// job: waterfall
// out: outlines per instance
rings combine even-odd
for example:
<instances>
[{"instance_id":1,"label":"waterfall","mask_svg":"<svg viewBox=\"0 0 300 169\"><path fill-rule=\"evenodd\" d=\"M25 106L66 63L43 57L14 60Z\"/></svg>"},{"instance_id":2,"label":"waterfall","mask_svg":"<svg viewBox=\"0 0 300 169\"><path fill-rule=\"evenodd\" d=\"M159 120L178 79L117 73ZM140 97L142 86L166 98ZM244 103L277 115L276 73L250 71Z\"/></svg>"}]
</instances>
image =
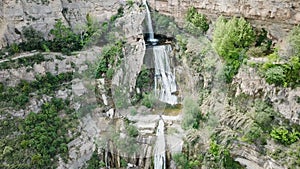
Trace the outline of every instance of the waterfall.
<instances>
[{"instance_id":1,"label":"waterfall","mask_svg":"<svg viewBox=\"0 0 300 169\"><path fill-rule=\"evenodd\" d=\"M155 70L155 77L154 81L155 85L155 94L159 99L161 101L172 105L177 104L177 96L173 94L177 91L177 88L174 74L172 72L170 66L169 56L172 51L172 49L170 45L162 45L160 46L154 46L153 49L154 56Z\"/></svg>"},{"instance_id":2,"label":"waterfall","mask_svg":"<svg viewBox=\"0 0 300 169\"><path fill-rule=\"evenodd\" d=\"M164 129L164 123L162 119L160 119L159 122L156 133L157 138L154 150L154 169L165 169L166 167L166 163L165 146Z\"/></svg>"},{"instance_id":3,"label":"waterfall","mask_svg":"<svg viewBox=\"0 0 300 169\"><path fill-rule=\"evenodd\" d=\"M147 22L149 34L149 41L155 43L158 41L158 40L154 38L154 33L152 23L151 16L149 8L147 4L147 1L145 0L143 0L143 4L145 5L147 13Z\"/></svg>"}]
</instances>

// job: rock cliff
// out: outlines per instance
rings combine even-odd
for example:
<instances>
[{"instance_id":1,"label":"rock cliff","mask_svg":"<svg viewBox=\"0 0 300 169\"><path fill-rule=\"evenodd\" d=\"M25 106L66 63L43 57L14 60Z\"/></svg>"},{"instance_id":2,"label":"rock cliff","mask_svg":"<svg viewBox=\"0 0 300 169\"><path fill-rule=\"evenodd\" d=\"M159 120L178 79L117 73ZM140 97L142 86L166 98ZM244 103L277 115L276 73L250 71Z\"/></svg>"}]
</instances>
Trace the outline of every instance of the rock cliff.
<instances>
[{"instance_id":1,"label":"rock cliff","mask_svg":"<svg viewBox=\"0 0 300 169\"><path fill-rule=\"evenodd\" d=\"M58 0L48 1L34 0L36 1L22 0L11 1L9 0L2 0L0 4L0 47L2 47L15 42L20 42L22 38L22 27L31 25L36 29L42 31L46 37L57 19L61 18L72 27L80 30L80 25L86 21L86 15L89 14L101 22L108 19L112 15L116 13L117 9L123 1L117 0L112 0L108 1L102 0L81 1L77 0ZM300 21L300 3L296 0L275 0L271 1L257 0L246 1L242 0L206 0L202 1L192 0L148 0L149 3L152 8L164 14L175 17L178 22L182 21L188 8L192 6L196 7L198 11L209 16L209 18L214 20L218 15L231 16L242 16L251 21L254 26L266 28L269 32L269 36L277 40L285 36L292 26L298 24Z\"/></svg>"},{"instance_id":2,"label":"rock cliff","mask_svg":"<svg viewBox=\"0 0 300 169\"><path fill-rule=\"evenodd\" d=\"M118 8L120 4L119 0L109 0L111 1L101 0L82 1L78 0L36 0L4 0L0 2L0 48L9 44L14 43L21 42L22 37L21 33L24 26L31 26L37 30L43 32L46 38L48 34L52 28L56 20L61 18L65 22L67 23L75 29L80 29L81 24L86 22L86 15L88 14L101 22L101 21L108 20L112 15L116 13Z\"/></svg>"},{"instance_id":3,"label":"rock cliff","mask_svg":"<svg viewBox=\"0 0 300 169\"><path fill-rule=\"evenodd\" d=\"M269 31L270 35L275 39L283 38L287 33L294 25L299 24L300 20L300 5L299 1L295 0L275 0L271 1L259 0L251 0L247 1L243 0L202 0L204 1L196 0L149 0L148 2L150 3L152 8L164 14L175 17L178 22L183 21L186 12L189 7L194 6L198 11L198 12L206 14L209 18L213 20L221 15L228 16L242 16L249 20L254 26L264 28Z\"/></svg>"}]
</instances>

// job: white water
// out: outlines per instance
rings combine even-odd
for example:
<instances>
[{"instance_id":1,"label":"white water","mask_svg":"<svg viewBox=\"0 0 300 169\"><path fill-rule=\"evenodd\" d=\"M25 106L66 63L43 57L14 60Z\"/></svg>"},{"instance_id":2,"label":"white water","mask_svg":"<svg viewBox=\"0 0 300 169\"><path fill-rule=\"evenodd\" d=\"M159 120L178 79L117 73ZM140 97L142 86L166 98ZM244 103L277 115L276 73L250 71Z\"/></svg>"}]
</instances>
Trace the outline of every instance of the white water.
<instances>
[{"instance_id":1,"label":"white water","mask_svg":"<svg viewBox=\"0 0 300 169\"><path fill-rule=\"evenodd\" d=\"M161 46L154 46L153 49L154 56L155 70L155 77L154 81L155 85L155 94L159 99L160 101L173 105L178 103L177 100L177 96L173 94L177 91L177 88L174 74L172 73L169 62L169 56L172 51L172 49L170 45L163 45Z\"/></svg>"},{"instance_id":2,"label":"white water","mask_svg":"<svg viewBox=\"0 0 300 169\"><path fill-rule=\"evenodd\" d=\"M143 0L143 4L145 5L147 13L147 22L149 34L149 41L154 43L158 41L158 40L154 38L154 33L152 23L151 16L149 8L147 4L147 1L145 0Z\"/></svg>"},{"instance_id":3,"label":"white water","mask_svg":"<svg viewBox=\"0 0 300 169\"><path fill-rule=\"evenodd\" d=\"M165 146L164 129L164 123L162 119L160 119L159 122L156 133L157 138L154 150L154 169L165 169L166 167L166 163Z\"/></svg>"}]
</instances>

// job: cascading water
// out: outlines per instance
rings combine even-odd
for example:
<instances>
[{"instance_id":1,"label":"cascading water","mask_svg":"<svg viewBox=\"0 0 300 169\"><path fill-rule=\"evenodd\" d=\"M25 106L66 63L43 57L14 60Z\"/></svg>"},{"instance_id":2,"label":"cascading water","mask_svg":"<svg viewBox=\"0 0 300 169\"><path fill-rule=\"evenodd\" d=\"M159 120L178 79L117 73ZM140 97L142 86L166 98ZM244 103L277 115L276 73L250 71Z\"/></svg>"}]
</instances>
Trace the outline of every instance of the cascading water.
<instances>
[{"instance_id":1,"label":"cascading water","mask_svg":"<svg viewBox=\"0 0 300 169\"><path fill-rule=\"evenodd\" d=\"M170 67L169 58L170 53L171 55L172 49L170 45L162 45L160 46L154 46L153 49L154 56L155 70L155 80L154 78L155 86L155 94L159 99L161 101L172 105L177 104L177 96L173 94L177 91L177 86L176 84L175 77L172 72Z\"/></svg>"},{"instance_id":2,"label":"cascading water","mask_svg":"<svg viewBox=\"0 0 300 169\"><path fill-rule=\"evenodd\" d=\"M152 43L157 43L158 41L158 40L154 38L154 33L152 23L151 16L149 8L147 4L147 1L145 0L143 0L143 4L145 5L147 13L147 22L149 34L149 37L148 41L150 41Z\"/></svg>"},{"instance_id":3,"label":"cascading water","mask_svg":"<svg viewBox=\"0 0 300 169\"><path fill-rule=\"evenodd\" d=\"M155 86L155 94L160 101L173 105L178 103L177 100L177 96L173 93L177 92L177 87L174 74L172 73L170 65L169 57L172 52L172 49L170 45L166 45L154 46L157 44L158 40L154 38L154 34L153 30L151 17L150 12L146 0L142 0L146 8L147 14L147 20L149 35L148 41L153 45L153 50L155 71L155 76L154 80ZM154 149L154 169L166 169L166 145L164 133L164 121L160 118L158 125L156 133L157 138L156 143Z\"/></svg>"},{"instance_id":4,"label":"cascading water","mask_svg":"<svg viewBox=\"0 0 300 169\"><path fill-rule=\"evenodd\" d=\"M166 164L165 145L164 128L164 123L162 119L160 119L158 125L156 134L157 138L154 150L154 169L164 169L166 168Z\"/></svg>"}]
</instances>

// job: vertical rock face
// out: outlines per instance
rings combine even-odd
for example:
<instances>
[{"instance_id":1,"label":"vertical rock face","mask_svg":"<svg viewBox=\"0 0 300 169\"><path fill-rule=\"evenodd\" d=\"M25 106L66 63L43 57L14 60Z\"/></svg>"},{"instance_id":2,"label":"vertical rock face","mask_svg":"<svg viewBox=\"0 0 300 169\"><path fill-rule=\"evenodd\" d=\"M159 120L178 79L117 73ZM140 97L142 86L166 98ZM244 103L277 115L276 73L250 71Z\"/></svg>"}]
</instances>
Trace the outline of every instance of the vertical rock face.
<instances>
[{"instance_id":1,"label":"vertical rock face","mask_svg":"<svg viewBox=\"0 0 300 169\"><path fill-rule=\"evenodd\" d=\"M200 1L190 0L149 0L150 6L155 9L164 14L173 16L179 21L183 20L186 12L189 7L194 6L198 11L207 15L211 18L215 18L220 15L229 16L242 16L248 19L255 25L258 27L263 27L268 30L270 34L278 38L285 36L287 31L291 29L292 26L300 22L300 5L299 1L295 0L275 0L271 1L259 0L247 0L249 1L241 0L204 0Z\"/></svg>"},{"instance_id":2,"label":"vertical rock face","mask_svg":"<svg viewBox=\"0 0 300 169\"><path fill-rule=\"evenodd\" d=\"M21 34L23 26L31 26L36 29L43 32L45 37L47 37L48 33L55 23L56 20L61 18L71 26L78 29L86 20L86 15L89 14L101 22L108 19L117 12L117 8L120 6L119 0L112 0L108 1L104 0L91 0L87 1L73 0L49 0L45 2L38 0L34 1L22 0L4 0L0 2L0 48L8 44L21 41Z\"/></svg>"},{"instance_id":3,"label":"vertical rock face","mask_svg":"<svg viewBox=\"0 0 300 169\"><path fill-rule=\"evenodd\" d=\"M300 94L300 88L298 87L294 89L288 88L282 88L267 84L265 80L259 77L257 73L254 68L243 66L235 78L233 83L237 85L237 90L236 95L243 93L256 97L260 97L264 99L269 99L272 103L275 108L287 119L299 125L300 104L297 102L297 98Z\"/></svg>"}]
</instances>

